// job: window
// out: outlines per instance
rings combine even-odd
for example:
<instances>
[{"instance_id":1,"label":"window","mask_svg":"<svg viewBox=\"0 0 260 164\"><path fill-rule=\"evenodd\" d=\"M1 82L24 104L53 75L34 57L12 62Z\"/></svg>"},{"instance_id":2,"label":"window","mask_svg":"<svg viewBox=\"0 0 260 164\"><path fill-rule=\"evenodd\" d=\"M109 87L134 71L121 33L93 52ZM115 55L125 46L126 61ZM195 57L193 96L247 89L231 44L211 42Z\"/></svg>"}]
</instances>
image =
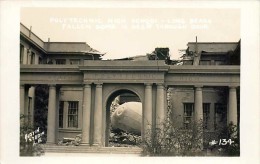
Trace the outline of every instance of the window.
<instances>
[{"instance_id":1,"label":"window","mask_svg":"<svg viewBox=\"0 0 260 164\"><path fill-rule=\"evenodd\" d=\"M78 126L78 102L76 101L72 101L68 102L68 126L69 127L77 128Z\"/></svg>"},{"instance_id":2,"label":"window","mask_svg":"<svg viewBox=\"0 0 260 164\"><path fill-rule=\"evenodd\" d=\"M216 103L215 106L214 121L214 125L215 129L218 129L220 127L226 126L227 122L227 112L226 105L218 103Z\"/></svg>"},{"instance_id":3,"label":"window","mask_svg":"<svg viewBox=\"0 0 260 164\"><path fill-rule=\"evenodd\" d=\"M59 104L59 128L63 128L63 121L64 107L64 101L60 101Z\"/></svg>"},{"instance_id":4,"label":"window","mask_svg":"<svg viewBox=\"0 0 260 164\"><path fill-rule=\"evenodd\" d=\"M221 60L215 60L215 65L225 65L225 61Z\"/></svg>"},{"instance_id":5,"label":"window","mask_svg":"<svg viewBox=\"0 0 260 164\"><path fill-rule=\"evenodd\" d=\"M56 64L59 65L65 65L66 63L66 59L56 59Z\"/></svg>"},{"instance_id":6,"label":"window","mask_svg":"<svg viewBox=\"0 0 260 164\"><path fill-rule=\"evenodd\" d=\"M209 60L201 60L200 63L200 65L211 65L211 61Z\"/></svg>"},{"instance_id":7,"label":"window","mask_svg":"<svg viewBox=\"0 0 260 164\"><path fill-rule=\"evenodd\" d=\"M31 52L31 55L30 64L34 64L35 58L35 53Z\"/></svg>"},{"instance_id":8,"label":"window","mask_svg":"<svg viewBox=\"0 0 260 164\"><path fill-rule=\"evenodd\" d=\"M204 129L209 129L209 124L210 116L209 118L210 112L210 103L203 103L203 125Z\"/></svg>"},{"instance_id":9,"label":"window","mask_svg":"<svg viewBox=\"0 0 260 164\"><path fill-rule=\"evenodd\" d=\"M78 59L70 59L70 64L73 65L79 65L80 64L80 60Z\"/></svg>"},{"instance_id":10,"label":"window","mask_svg":"<svg viewBox=\"0 0 260 164\"><path fill-rule=\"evenodd\" d=\"M184 124L184 128L187 129L191 128L191 123L194 111L194 104L192 103L184 103L184 118L183 122Z\"/></svg>"},{"instance_id":11,"label":"window","mask_svg":"<svg viewBox=\"0 0 260 164\"><path fill-rule=\"evenodd\" d=\"M22 45L20 45L20 64L24 63L23 62L24 50L24 46Z\"/></svg>"},{"instance_id":12,"label":"window","mask_svg":"<svg viewBox=\"0 0 260 164\"><path fill-rule=\"evenodd\" d=\"M193 61L191 60L184 60L183 63L183 65L193 65Z\"/></svg>"},{"instance_id":13,"label":"window","mask_svg":"<svg viewBox=\"0 0 260 164\"><path fill-rule=\"evenodd\" d=\"M31 111L32 107L31 109L32 105L32 97L28 97L28 112L27 110L28 118L28 122L31 122L32 118L31 117L31 113L32 115Z\"/></svg>"},{"instance_id":14,"label":"window","mask_svg":"<svg viewBox=\"0 0 260 164\"><path fill-rule=\"evenodd\" d=\"M43 60L42 57L39 57L39 64L43 64Z\"/></svg>"}]
</instances>

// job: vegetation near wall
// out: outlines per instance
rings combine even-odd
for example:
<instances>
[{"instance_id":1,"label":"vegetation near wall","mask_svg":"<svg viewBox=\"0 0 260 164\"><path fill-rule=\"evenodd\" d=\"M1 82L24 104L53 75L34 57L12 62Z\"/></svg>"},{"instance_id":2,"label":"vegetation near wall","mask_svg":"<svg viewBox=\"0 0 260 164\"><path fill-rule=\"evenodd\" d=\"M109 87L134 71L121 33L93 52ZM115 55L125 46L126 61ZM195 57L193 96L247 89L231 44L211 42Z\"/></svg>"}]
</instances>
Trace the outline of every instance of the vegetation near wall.
<instances>
[{"instance_id":1,"label":"vegetation near wall","mask_svg":"<svg viewBox=\"0 0 260 164\"><path fill-rule=\"evenodd\" d=\"M240 156L240 151L239 132L237 126L231 124L228 126L218 130L213 133L205 135L205 133L203 130L203 125L202 121L197 121L199 122L192 121L192 127L189 129L185 129L182 127L178 127L169 119L170 113L169 109L167 119L159 125L158 124L156 129L150 129L146 131L145 139L143 143L143 155L154 156ZM229 140L231 142L225 142Z\"/></svg>"},{"instance_id":2,"label":"vegetation near wall","mask_svg":"<svg viewBox=\"0 0 260 164\"><path fill-rule=\"evenodd\" d=\"M39 129L35 130L36 129L32 127L28 121L28 116L24 115L20 115L20 156L40 156L44 154L44 151L42 147L39 143L43 142L42 141L41 138L44 134L44 132L42 133Z\"/></svg>"}]
</instances>

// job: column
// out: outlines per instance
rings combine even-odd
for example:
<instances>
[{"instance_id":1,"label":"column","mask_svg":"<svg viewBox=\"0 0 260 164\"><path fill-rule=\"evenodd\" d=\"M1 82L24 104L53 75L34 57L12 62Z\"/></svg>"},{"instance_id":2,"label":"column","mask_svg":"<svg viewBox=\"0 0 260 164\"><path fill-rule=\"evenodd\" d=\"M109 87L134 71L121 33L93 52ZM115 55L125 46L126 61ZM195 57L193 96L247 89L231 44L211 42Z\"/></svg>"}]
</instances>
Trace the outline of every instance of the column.
<instances>
[{"instance_id":1,"label":"column","mask_svg":"<svg viewBox=\"0 0 260 164\"><path fill-rule=\"evenodd\" d=\"M29 116L28 117L29 113L29 88L31 88L27 85L25 85L25 94L24 101L25 99L24 104L24 112L25 118L24 119L25 123L27 123L28 125L29 121L28 123L29 118L28 120Z\"/></svg>"},{"instance_id":2,"label":"column","mask_svg":"<svg viewBox=\"0 0 260 164\"><path fill-rule=\"evenodd\" d=\"M35 58L34 63L36 65L40 64L39 63L39 54L36 54L35 52L35 57L34 60Z\"/></svg>"},{"instance_id":3,"label":"column","mask_svg":"<svg viewBox=\"0 0 260 164\"><path fill-rule=\"evenodd\" d=\"M29 120L31 125L33 126L34 118L34 111L35 97L35 86L31 86L29 89L29 97L31 97L31 101L29 105L30 105L29 109L31 110L29 112L28 110L28 115L29 113L28 118Z\"/></svg>"},{"instance_id":4,"label":"column","mask_svg":"<svg viewBox=\"0 0 260 164\"><path fill-rule=\"evenodd\" d=\"M28 57L27 52L27 48L24 47L24 49L23 54L24 52L23 57L23 63L21 64L27 64Z\"/></svg>"},{"instance_id":5,"label":"column","mask_svg":"<svg viewBox=\"0 0 260 164\"><path fill-rule=\"evenodd\" d=\"M195 91L194 100L195 98L194 103L195 101L194 108L194 119L196 123L201 122L199 121L203 121L203 108L202 93L202 86L195 86Z\"/></svg>"},{"instance_id":6,"label":"column","mask_svg":"<svg viewBox=\"0 0 260 164\"><path fill-rule=\"evenodd\" d=\"M31 65L32 56L31 58L32 54L30 48L28 51L28 60L27 64L30 65Z\"/></svg>"},{"instance_id":7,"label":"column","mask_svg":"<svg viewBox=\"0 0 260 164\"><path fill-rule=\"evenodd\" d=\"M82 129L82 145L89 145L90 141L90 122L91 106L91 85L89 84L85 84L83 90L83 112Z\"/></svg>"},{"instance_id":8,"label":"column","mask_svg":"<svg viewBox=\"0 0 260 164\"><path fill-rule=\"evenodd\" d=\"M29 87L27 85L21 84L20 87L20 114L24 115L23 123L28 123L28 93Z\"/></svg>"},{"instance_id":9,"label":"column","mask_svg":"<svg viewBox=\"0 0 260 164\"><path fill-rule=\"evenodd\" d=\"M20 114L24 115L25 113L25 88L24 84L21 84L20 87Z\"/></svg>"},{"instance_id":10,"label":"column","mask_svg":"<svg viewBox=\"0 0 260 164\"><path fill-rule=\"evenodd\" d=\"M144 136L146 136L144 135L148 132L147 131L152 129L152 84L145 84L145 92L144 109L143 111L144 115L144 134L143 132ZM148 137L150 137L149 135Z\"/></svg>"},{"instance_id":11,"label":"column","mask_svg":"<svg viewBox=\"0 0 260 164\"><path fill-rule=\"evenodd\" d=\"M52 144L56 143L55 142L56 124L56 106L56 86L54 85L50 85L49 88L49 95L48 106L48 110L47 127L47 143Z\"/></svg>"},{"instance_id":12,"label":"column","mask_svg":"<svg viewBox=\"0 0 260 164\"><path fill-rule=\"evenodd\" d=\"M232 86L230 87L229 88L229 96L228 111L228 122L226 123L230 124L228 123L233 123L233 125L237 125L237 100L236 87Z\"/></svg>"},{"instance_id":13,"label":"column","mask_svg":"<svg viewBox=\"0 0 260 164\"><path fill-rule=\"evenodd\" d=\"M198 149L202 150L203 148L203 108L202 91L202 86L195 86L194 103L195 103L194 106L194 118L195 124L191 126L195 126L196 130L199 133L195 134L198 136L196 137L200 137L200 140L198 144L200 145L200 148Z\"/></svg>"},{"instance_id":14,"label":"column","mask_svg":"<svg viewBox=\"0 0 260 164\"><path fill-rule=\"evenodd\" d=\"M102 132L102 84L96 84L95 101L94 118L94 141L93 145L96 145L101 146Z\"/></svg>"},{"instance_id":15,"label":"column","mask_svg":"<svg viewBox=\"0 0 260 164\"><path fill-rule=\"evenodd\" d=\"M157 88L156 101L156 123L157 127L161 127L160 126L165 119L165 111L164 104L165 100L164 99L165 97L164 92L164 88L163 84L157 84Z\"/></svg>"},{"instance_id":16,"label":"column","mask_svg":"<svg viewBox=\"0 0 260 164\"><path fill-rule=\"evenodd\" d=\"M56 103L55 101L56 109L55 107L56 111L56 117L55 122L56 120L55 125L55 137L56 135L55 139L55 143L58 143L59 141L59 109L60 103L59 105L60 101L60 90L61 86L60 85L56 85L56 101L55 99Z\"/></svg>"}]
</instances>

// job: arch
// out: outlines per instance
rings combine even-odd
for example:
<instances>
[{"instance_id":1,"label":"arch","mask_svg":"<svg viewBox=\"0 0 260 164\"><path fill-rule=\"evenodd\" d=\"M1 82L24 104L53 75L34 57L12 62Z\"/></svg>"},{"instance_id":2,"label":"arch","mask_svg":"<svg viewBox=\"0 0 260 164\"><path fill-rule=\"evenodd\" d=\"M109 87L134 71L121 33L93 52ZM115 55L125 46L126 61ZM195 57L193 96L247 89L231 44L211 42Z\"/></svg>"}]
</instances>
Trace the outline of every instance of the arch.
<instances>
[{"instance_id":1,"label":"arch","mask_svg":"<svg viewBox=\"0 0 260 164\"><path fill-rule=\"evenodd\" d=\"M118 96L124 93L129 93L133 94L137 96L143 105L143 99L139 92L135 89L131 87L124 87L120 86L122 87L116 87L110 90L107 95L105 95L105 128L105 134L104 132L105 139L104 137L105 146L108 147L110 131L110 108L113 100ZM142 125L141 125L143 128L143 121L142 119ZM141 130L141 134L142 132L144 130ZM142 108L142 112L143 114L143 110Z\"/></svg>"},{"instance_id":2,"label":"arch","mask_svg":"<svg viewBox=\"0 0 260 164\"><path fill-rule=\"evenodd\" d=\"M117 92L121 90L127 90L132 92L137 95L140 99L140 100L143 104L144 100L144 98L142 92L136 88L135 87L131 87L127 85L128 86L125 86L121 85L123 86L118 86L114 87L108 91L108 92L104 97L105 103L106 105L109 98L110 97Z\"/></svg>"}]
</instances>

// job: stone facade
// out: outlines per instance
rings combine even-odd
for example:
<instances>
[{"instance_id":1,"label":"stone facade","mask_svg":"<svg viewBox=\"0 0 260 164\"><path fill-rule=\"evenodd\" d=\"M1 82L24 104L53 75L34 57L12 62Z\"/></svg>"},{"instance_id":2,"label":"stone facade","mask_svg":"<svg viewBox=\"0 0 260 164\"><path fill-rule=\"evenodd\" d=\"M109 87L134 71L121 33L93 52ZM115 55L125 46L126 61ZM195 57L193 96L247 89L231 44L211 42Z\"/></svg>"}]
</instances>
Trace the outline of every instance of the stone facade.
<instances>
[{"instance_id":1,"label":"stone facade","mask_svg":"<svg viewBox=\"0 0 260 164\"><path fill-rule=\"evenodd\" d=\"M166 118L167 108L167 91L169 91L168 100L169 98L172 112L171 118L180 126L189 126L191 117L197 120L207 120L207 128L204 130L214 131L217 125L230 123L239 124L238 115L237 90L240 85L240 65L223 65L219 66L215 61L213 65L196 64L204 52L205 48L194 48L196 53L200 54L198 60L198 56L187 55L194 62L188 62L184 61L182 65L166 65L164 60L153 60L129 61L125 60L115 61L108 61L100 60L102 54L91 48L85 43L74 43L44 42L40 39L27 28L21 25L21 51L20 55L21 59L20 76L20 108L21 114L30 115L33 117L34 107L35 87L39 84L49 85L48 113L47 124L47 143L53 144L58 142L58 138L69 137L73 137L78 134L82 134L82 144L96 146L108 146L109 126L110 122L109 113L110 106L114 98L122 93L130 93L136 95L141 101L143 106L142 137L145 138L145 132L150 128L156 128ZM228 50L222 45L228 45L219 43L214 48L214 44L210 44L214 49L215 54L214 57L218 56L218 59L223 57L223 51L230 51L228 46ZM234 43L230 43L233 51L236 47ZM227 91L226 95L222 95L223 90ZM187 52L192 50L191 45ZM29 120L33 123L34 119Z\"/></svg>"}]
</instances>

